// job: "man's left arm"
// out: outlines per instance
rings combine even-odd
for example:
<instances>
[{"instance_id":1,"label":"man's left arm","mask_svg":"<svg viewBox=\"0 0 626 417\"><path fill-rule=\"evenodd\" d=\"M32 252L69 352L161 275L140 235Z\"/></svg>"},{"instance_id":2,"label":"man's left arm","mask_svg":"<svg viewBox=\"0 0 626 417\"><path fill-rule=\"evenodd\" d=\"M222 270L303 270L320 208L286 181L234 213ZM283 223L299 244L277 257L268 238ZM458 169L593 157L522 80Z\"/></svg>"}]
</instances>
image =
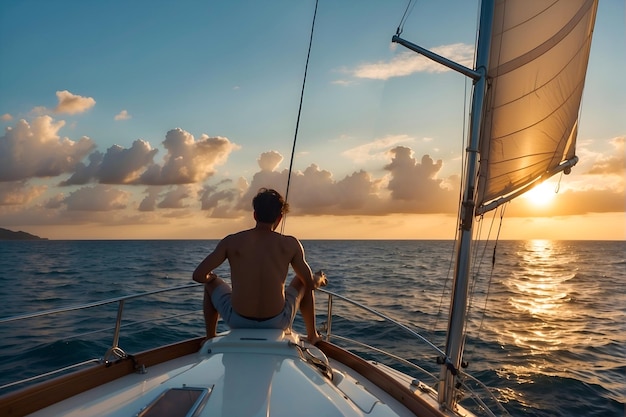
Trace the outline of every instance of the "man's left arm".
<instances>
[{"instance_id":1,"label":"man's left arm","mask_svg":"<svg viewBox=\"0 0 626 417\"><path fill-rule=\"evenodd\" d=\"M297 277L302 280L305 285L306 289L310 291L314 289L314 283L312 271L310 267L306 261L303 248L301 244L297 239L293 238L297 246L296 253L292 259L291 265Z\"/></svg>"}]
</instances>

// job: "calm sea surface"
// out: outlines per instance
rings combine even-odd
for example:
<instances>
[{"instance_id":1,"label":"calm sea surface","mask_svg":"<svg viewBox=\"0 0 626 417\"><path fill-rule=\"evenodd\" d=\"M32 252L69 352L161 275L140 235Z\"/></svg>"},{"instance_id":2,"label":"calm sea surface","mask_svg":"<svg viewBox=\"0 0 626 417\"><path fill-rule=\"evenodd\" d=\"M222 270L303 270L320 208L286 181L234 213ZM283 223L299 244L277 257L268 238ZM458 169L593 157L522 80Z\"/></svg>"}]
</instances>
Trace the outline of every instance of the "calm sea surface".
<instances>
[{"instance_id":1,"label":"calm sea surface","mask_svg":"<svg viewBox=\"0 0 626 417\"><path fill-rule=\"evenodd\" d=\"M552 241L499 241L492 268L493 244L477 248L475 258L483 261L475 266L465 359L470 363L467 371L492 388L513 416L625 416L626 393L626 242ZM210 241L0 241L0 319L191 283L191 272L217 242ZM330 280L328 290L354 299L400 321L434 341L440 347L444 345L453 241L302 241L312 269L325 269ZM0 385L67 364L102 356L110 346L118 304L20 321L0 323ZM202 288L193 287L172 295L155 294L147 301L127 301L124 308L133 321L122 329L120 346L131 354L156 344L204 334L201 312ZM411 360L422 358L404 336L386 332L381 325L363 322L356 313L347 320L333 322L333 330L380 340ZM325 295L318 294L318 325L323 319ZM161 318L175 329L164 331L165 325L147 324ZM433 353L423 356L435 370ZM302 329L299 316L294 327ZM227 268L217 271L227 277Z\"/></svg>"}]
</instances>

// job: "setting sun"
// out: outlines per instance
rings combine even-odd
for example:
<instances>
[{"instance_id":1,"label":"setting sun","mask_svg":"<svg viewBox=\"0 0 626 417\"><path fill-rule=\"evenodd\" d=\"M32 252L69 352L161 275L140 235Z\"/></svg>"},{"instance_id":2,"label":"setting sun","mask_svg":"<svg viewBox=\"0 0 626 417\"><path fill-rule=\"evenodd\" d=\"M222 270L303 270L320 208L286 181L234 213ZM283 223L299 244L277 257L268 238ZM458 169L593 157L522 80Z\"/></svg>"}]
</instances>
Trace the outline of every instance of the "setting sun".
<instances>
[{"instance_id":1,"label":"setting sun","mask_svg":"<svg viewBox=\"0 0 626 417\"><path fill-rule=\"evenodd\" d=\"M544 206L549 204L554 198L556 194L556 186L552 183L545 182L535 187L531 190L524 194L524 197L534 205L539 206Z\"/></svg>"}]
</instances>

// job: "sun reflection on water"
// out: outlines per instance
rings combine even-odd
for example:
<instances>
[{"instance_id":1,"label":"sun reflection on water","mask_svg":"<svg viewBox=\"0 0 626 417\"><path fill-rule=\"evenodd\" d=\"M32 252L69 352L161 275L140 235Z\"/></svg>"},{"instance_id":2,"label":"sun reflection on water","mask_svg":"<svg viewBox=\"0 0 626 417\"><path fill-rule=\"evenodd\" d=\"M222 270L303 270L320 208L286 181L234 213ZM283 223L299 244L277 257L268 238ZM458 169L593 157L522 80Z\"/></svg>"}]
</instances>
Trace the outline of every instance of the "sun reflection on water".
<instances>
[{"instance_id":1,"label":"sun reflection on water","mask_svg":"<svg viewBox=\"0 0 626 417\"><path fill-rule=\"evenodd\" d=\"M505 332L516 346L530 349L533 355L551 350L560 349L562 344L567 343L576 325L571 319L577 313L569 306L573 289L569 281L575 277L575 272L569 267L576 264L576 255L565 251L557 243L547 240L533 240L525 242L524 246L517 254L519 258L519 267L505 283L511 293L509 301L519 319L509 323Z\"/></svg>"},{"instance_id":2,"label":"sun reflection on water","mask_svg":"<svg viewBox=\"0 0 626 417\"><path fill-rule=\"evenodd\" d=\"M514 381L518 384L534 384L537 373L549 376L567 374L568 370L562 368L561 355L571 356L584 343L585 321L581 320L576 309L580 307L574 300L577 296L575 280L579 255L568 246L560 242L545 240L531 240L519 243L517 251L510 253L510 273L503 281L507 303L503 303L501 311L502 315L497 332L502 348L508 352L506 361L502 362L496 372L500 378ZM511 397L511 393L501 392L502 397L524 403L525 398Z\"/></svg>"}]
</instances>

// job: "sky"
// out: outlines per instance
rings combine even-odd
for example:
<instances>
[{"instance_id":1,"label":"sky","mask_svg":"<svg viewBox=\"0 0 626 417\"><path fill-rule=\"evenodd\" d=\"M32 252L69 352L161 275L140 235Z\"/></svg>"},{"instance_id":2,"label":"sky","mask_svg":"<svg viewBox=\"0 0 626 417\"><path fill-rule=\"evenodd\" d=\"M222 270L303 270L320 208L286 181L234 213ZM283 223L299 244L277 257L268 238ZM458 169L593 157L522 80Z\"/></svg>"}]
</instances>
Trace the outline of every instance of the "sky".
<instances>
[{"instance_id":1,"label":"sky","mask_svg":"<svg viewBox=\"0 0 626 417\"><path fill-rule=\"evenodd\" d=\"M0 227L55 239L216 239L254 225L250 200L260 187L275 188L285 195L289 166L293 168L287 197L291 207L283 232L305 239L454 239L469 81L390 42L406 8L405 0L320 1L299 122L298 111L315 1L204 1L158 2L145 0L93 2L73 0L8 0L0 2ZM625 1L600 0L580 120L577 151L580 161L569 176L556 175L536 198L520 197L507 206L500 239L570 239L623 240L626 236L625 158L626 124L626 48ZM402 37L469 66L472 61L478 8L476 1L416 2L403 27ZM487 214L479 226L485 229L498 228L500 217Z\"/></svg>"}]
</instances>

